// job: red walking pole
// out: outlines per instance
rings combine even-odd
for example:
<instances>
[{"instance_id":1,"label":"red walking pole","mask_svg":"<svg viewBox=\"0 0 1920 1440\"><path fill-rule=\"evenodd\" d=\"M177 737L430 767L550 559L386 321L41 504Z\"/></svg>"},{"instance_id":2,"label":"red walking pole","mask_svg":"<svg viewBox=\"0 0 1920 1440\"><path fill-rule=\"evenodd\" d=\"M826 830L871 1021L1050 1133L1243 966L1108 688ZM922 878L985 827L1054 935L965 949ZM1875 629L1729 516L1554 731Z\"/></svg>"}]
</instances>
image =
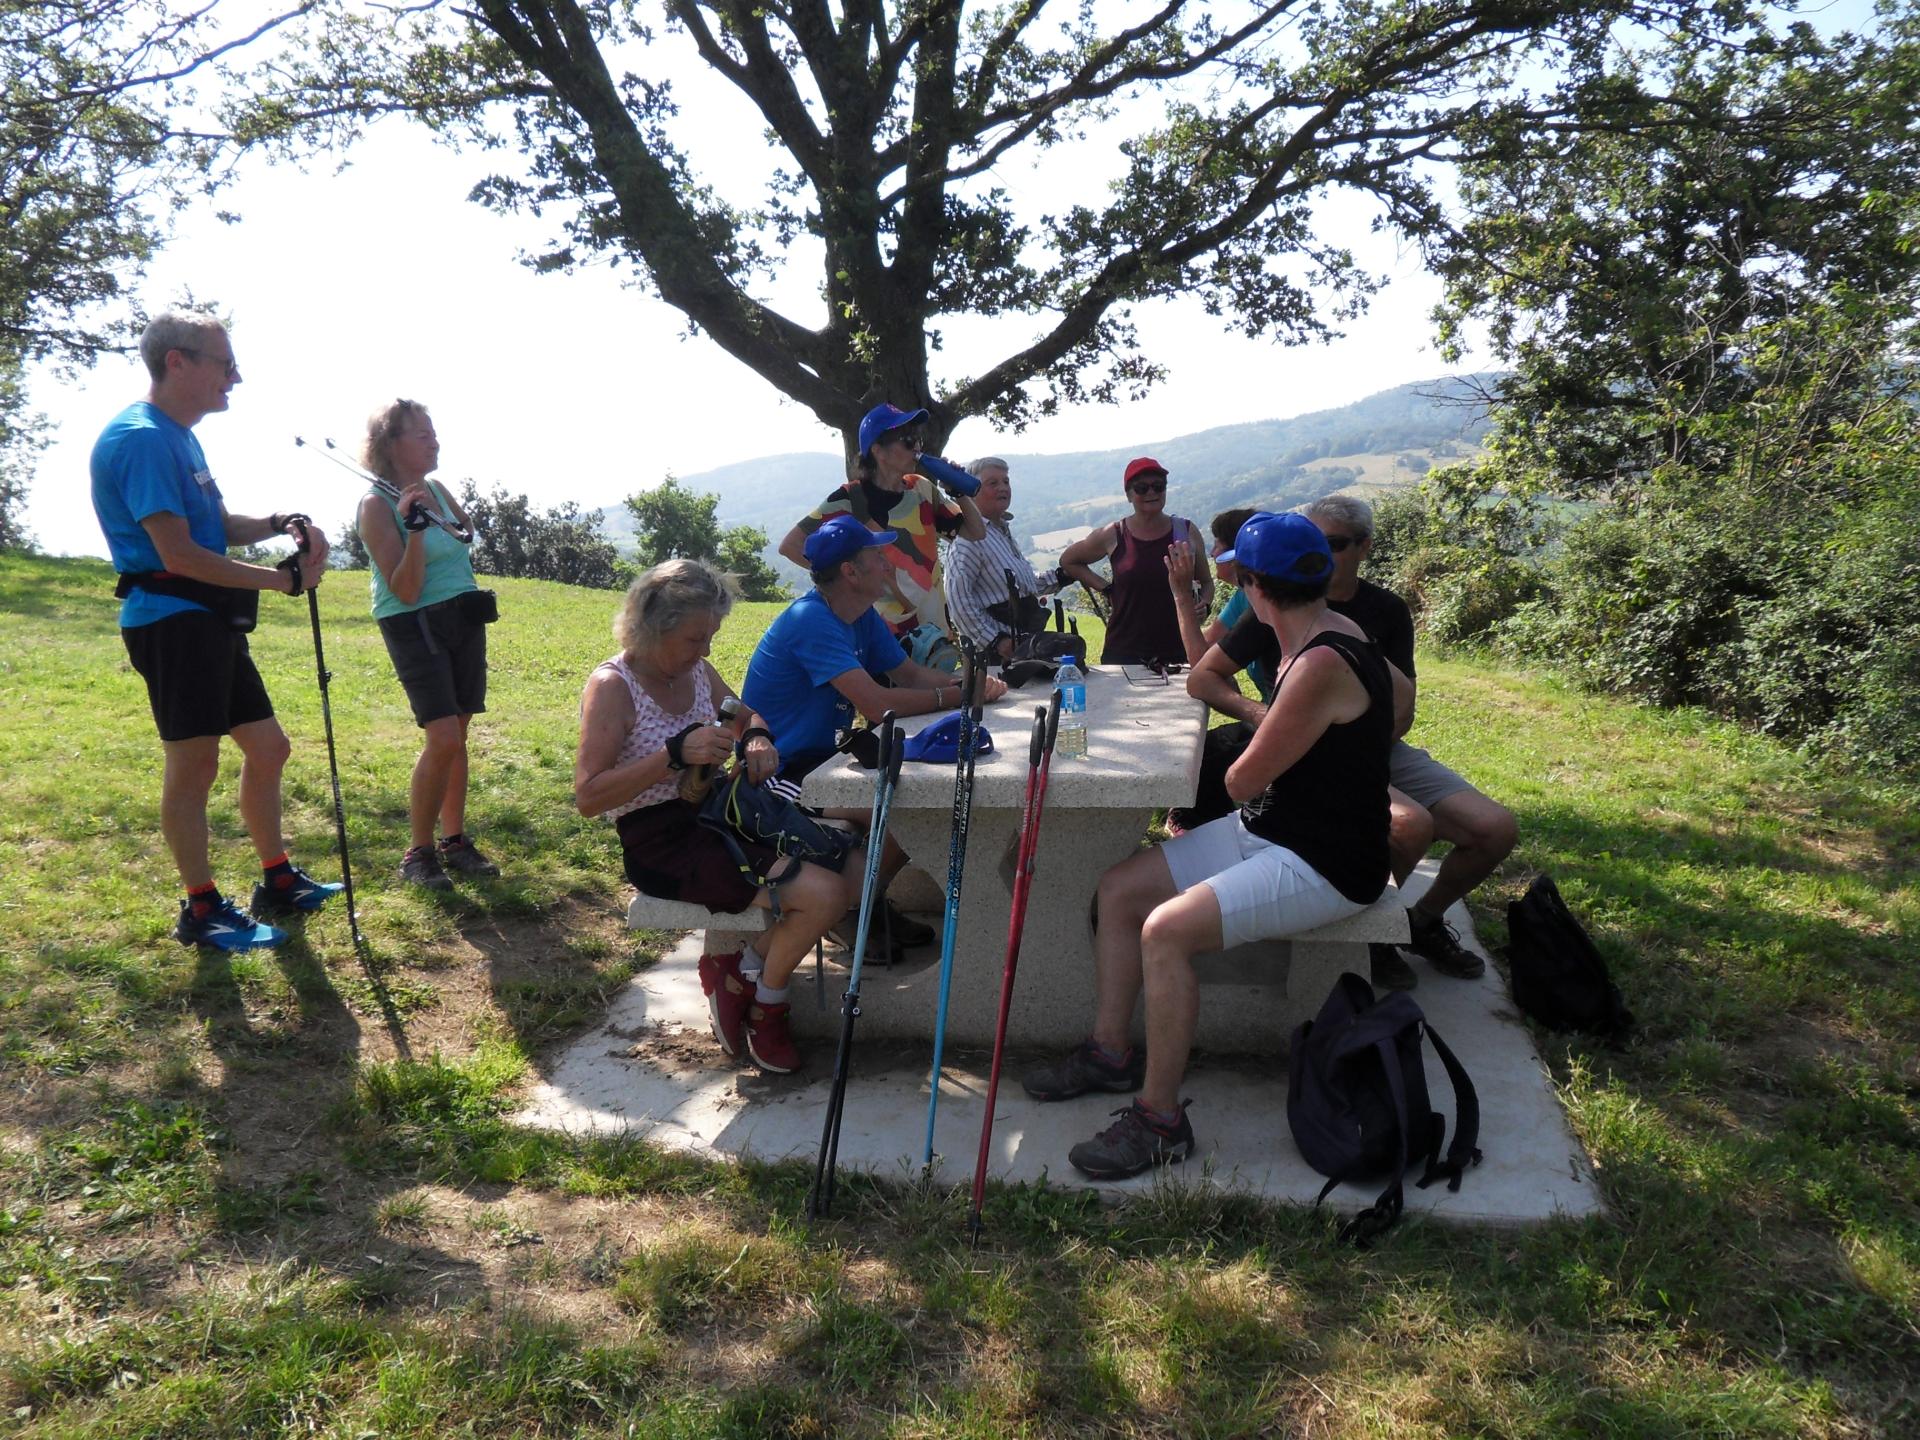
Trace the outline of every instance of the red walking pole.
<instances>
[{"instance_id":1,"label":"red walking pole","mask_svg":"<svg viewBox=\"0 0 1920 1440\"><path fill-rule=\"evenodd\" d=\"M1003 1061L1010 1006L1039 837L1040 825L1061 705L1060 692L1056 689L1046 710L1036 709L1030 752L1030 767L1021 834L1017 852L1007 948L980 1142L973 1179L969 1223L972 1243L977 1246L981 1230L983 1201L999 1077Z\"/></svg>"}]
</instances>

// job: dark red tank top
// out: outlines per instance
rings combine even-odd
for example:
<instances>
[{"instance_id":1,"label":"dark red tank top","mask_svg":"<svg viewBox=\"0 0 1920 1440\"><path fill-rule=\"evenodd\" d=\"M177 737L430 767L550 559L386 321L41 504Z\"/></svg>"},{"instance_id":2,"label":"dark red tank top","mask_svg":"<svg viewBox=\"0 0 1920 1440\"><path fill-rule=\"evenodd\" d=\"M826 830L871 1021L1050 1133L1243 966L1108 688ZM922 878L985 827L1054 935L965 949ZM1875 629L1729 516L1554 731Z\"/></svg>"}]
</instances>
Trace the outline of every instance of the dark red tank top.
<instances>
[{"instance_id":1,"label":"dark red tank top","mask_svg":"<svg viewBox=\"0 0 1920 1440\"><path fill-rule=\"evenodd\" d=\"M1172 542L1190 539L1187 520L1171 515L1172 528L1158 540L1143 540L1132 535L1125 520L1120 522L1117 544L1111 555L1112 583L1107 595L1113 609L1101 657L1101 664L1185 663L1186 655L1165 563Z\"/></svg>"}]
</instances>

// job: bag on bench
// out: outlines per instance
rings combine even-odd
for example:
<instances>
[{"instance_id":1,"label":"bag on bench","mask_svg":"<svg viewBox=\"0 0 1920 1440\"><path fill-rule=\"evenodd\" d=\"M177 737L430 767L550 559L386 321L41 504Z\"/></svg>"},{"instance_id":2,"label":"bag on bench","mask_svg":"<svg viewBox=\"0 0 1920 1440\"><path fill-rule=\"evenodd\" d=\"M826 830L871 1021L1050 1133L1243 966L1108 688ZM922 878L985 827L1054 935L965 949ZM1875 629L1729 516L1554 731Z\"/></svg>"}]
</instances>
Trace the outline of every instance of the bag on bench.
<instances>
[{"instance_id":1,"label":"bag on bench","mask_svg":"<svg viewBox=\"0 0 1920 1440\"><path fill-rule=\"evenodd\" d=\"M1479 1101L1469 1076L1408 994L1393 991L1377 1001L1370 983L1353 973L1342 973L1315 1019L1297 1027L1292 1042L1287 1110L1291 1133L1304 1158L1328 1180L1316 1199L1316 1206L1341 1182L1386 1173L1392 1177L1373 1204L1342 1226L1338 1239L1362 1247L1397 1221L1403 1207L1403 1180L1411 1163L1422 1162L1421 1189L1442 1177L1457 1192L1465 1167L1478 1162ZM1453 1085L1456 1110L1455 1136L1443 1162L1440 1158L1446 1120L1431 1108L1422 1052L1422 1037L1430 1040Z\"/></svg>"},{"instance_id":2,"label":"bag on bench","mask_svg":"<svg viewBox=\"0 0 1920 1440\"><path fill-rule=\"evenodd\" d=\"M1521 898L1508 904L1509 943L1508 948L1513 997L1520 1010L1551 1029L1583 1031L1616 1041L1624 1037L1635 1021L1616 985L1611 981L1606 962L1549 877L1538 875Z\"/></svg>"},{"instance_id":3,"label":"bag on bench","mask_svg":"<svg viewBox=\"0 0 1920 1440\"><path fill-rule=\"evenodd\" d=\"M801 806L762 785L752 784L742 765L714 783L697 811L697 823L717 833L742 871L756 887L775 889L793 874L800 862L815 863L839 873L854 843L853 834L824 824ZM763 874L741 846L742 839L774 851L790 863L768 867L778 874Z\"/></svg>"}]
</instances>

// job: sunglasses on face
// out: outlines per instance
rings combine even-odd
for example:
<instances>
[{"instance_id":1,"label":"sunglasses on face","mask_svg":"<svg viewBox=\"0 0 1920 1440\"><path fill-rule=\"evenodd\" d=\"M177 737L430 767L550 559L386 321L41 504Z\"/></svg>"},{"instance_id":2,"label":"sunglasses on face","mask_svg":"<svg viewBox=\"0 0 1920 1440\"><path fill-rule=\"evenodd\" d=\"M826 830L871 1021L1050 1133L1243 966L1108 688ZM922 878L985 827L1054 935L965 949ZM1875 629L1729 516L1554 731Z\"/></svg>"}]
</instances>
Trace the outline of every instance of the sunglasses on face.
<instances>
[{"instance_id":1,"label":"sunglasses on face","mask_svg":"<svg viewBox=\"0 0 1920 1440\"><path fill-rule=\"evenodd\" d=\"M887 436L882 443L889 444L903 444L917 453L920 449L920 438L915 434L894 433Z\"/></svg>"},{"instance_id":2,"label":"sunglasses on face","mask_svg":"<svg viewBox=\"0 0 1920 1440\"><path fill-rule=\"evenodd\" d=\"M1153 481L1138 481L1132 487L1134 493L1143 495L1158 494L1164 494L1167 488L1165 479Z\"/></svg>"},{"instance_id":3,"label":"sunglasses on face","mask_svg":"<svg viewBox=\"0 0 1920 1440\"><path fill-rule=\"evenodd\" d=\"M1326 535L1326 539L1330 550L1336 554L1345 552L1348 548L1361 544L1366 537L1358 537L1343 535Z\"/></svg>"}]
</instances>

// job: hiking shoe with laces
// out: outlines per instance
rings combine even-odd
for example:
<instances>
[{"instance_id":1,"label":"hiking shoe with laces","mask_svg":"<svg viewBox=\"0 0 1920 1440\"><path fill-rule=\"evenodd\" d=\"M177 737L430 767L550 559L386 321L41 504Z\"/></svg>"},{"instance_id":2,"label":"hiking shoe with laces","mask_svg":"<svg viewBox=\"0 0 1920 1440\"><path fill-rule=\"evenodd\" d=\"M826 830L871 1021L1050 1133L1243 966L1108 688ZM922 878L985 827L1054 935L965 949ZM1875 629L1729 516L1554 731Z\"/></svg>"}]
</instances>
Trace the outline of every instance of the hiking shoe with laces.
<instances>
[{"instance_id":1,"label":"hiking shoe with laces","mask_svg":"<svg viewBox=\"0 0 1920 1440\"><path fill-rule=\"evenodd\" d=\"M901 950L928 945L934 941L936 933L932 926L911 917L898 909L890 899L883 900L884 914L874 914L871 928L890 934L895 948Z\"/></svg>"},{"instance_id":2,"label":"hiking shoe with laces","mask_svg":"<svg viewBox=\"0 0 1920 1440\"><path fill-rule=\"evenodd\" d=\"M317 911L328 899L344 890L342 883L317 881L296 865L290 865L285 873L259 882L253 890L250 909L255 915L284 915Z\"/></svg>"},{"instance_id":3,"label":"hiking shoe with laces","mask_svg":"<svg viewBox=\"0 0 1920 1440\"><path fill-rule=\"evenodd\" d=\"M1186 1112L1189 1101L1181 1101L1177 1123L1169 1127L1154 1119L1137 1101L1113 1113L1120 1118L1095 1138L1072 1147L1068 1159L1073 1166L1091 1178L1103 1180L1128 1178L1161 1164L1180 1163L1192 1153L1196 1142Z\"/></svg>"},{"instance_id":4,"label":"hiking shoe with laces","mask_svg":"<svg viewBox=\"0 0 1920 1440\"><path fill-rule=\"evenodd\" d=\"M1138 1089L1144 1074L1144 1057L1132 1047L1117 1066L1103 1055L1091 1037L1067 1056L1028 1072L1022 1079L1023 1088L1033 1099L1043 1102L1063 1101L1093 1091L1125 1093Z\"/></svg>"},{"instance_id":5,"label":"hiking shoe with laces","mask_svg":"<svg viewBox=\"0 0 1920 1440\"><path fill-rule=\"evenodd\" d=\"M435 847L423 845L409 848L398 871L398 878L405 883L439 891L450 891L453 885L442 864Z\"/></svg>"},{"instance_id":6,"label":"hiking shoe with laces","mask_svg":"<svg viewBox=\"0 0 1920 1440\"><path fill-rule=\"evenodd\" d=\"M1481 956L1465 949L1460 943L1458 934L1444 919L1430 918L1417 909L1409 908L1408 913L1411 937L1407 947L1425 959L1441 974L1455 978L1472 979L1483 975L1485 963Z\"/></svg>"},{"instance_id":7,"label":"hiking shoe with laces","mask_svg":"<svg viewBox=\"0 0 1920 1440\"><path fill-rule=\"evenodd\" d=\"M747 1050L754 1063L763 1070L778 1074L791 1074L802 1066L802 1057L792 1041L790 1030L790 1003L764 1003L756 1001L747 1010L745 1029Z\"/></svg>"},{"instance_id":8,"label":"hiking shoe with laces","mask_svg":"<svg viewBox=\"0 0 1920 1440\"><path fill-rule=\"evenodd\" d=\"M260 923L224 896L197 913L191 902L183 898L173 936L182 944L204 946L228 952L241 952L259 948L277 947L287 941L286 933L276 927Z\"/></svg>"},{"instance_id":9,"label":"hiking shoe with laces","mask_svg":"<svg viewBox=\"0 0 1920 1440\"><path fill-rule=\"evenodd\" d=\"M484 855L467 836L462 835L451 839L441 839L437 846L437 854L444 871L483 878L495 878L501 874L499 866Z\"/></svg>"},{"instance_id":10,"label":"hiking shoe with laces","mask_svg":"<svg viewBox=\"0 0 1920 1440\"><path fill-rule=\"evenodd\" d=\"M897 939L894 948L890 949L878 915L869 922L865 960L868 965L889 966L901 958ZM847 964L851 963L858 934L857 917L851 913L829 929L826 938L841 947L846 953Z\"/></svg>"},{"instance_id":11,"label":"hiking shoe with laces","mask_svg":"<svg viewBox=\"0 0 1920 1440\"><path fill-rule=\"evenodd\" d=\"M1417 975L1399 952L1398 948L1391 944L1376 942L1368 945L1370 960L1370 977L1374 986L1382 990L1395 991L1411 990L1418 985Z\"/></svg>"},{"instance_id":12,"label":"hiking shoe with laces","mask_svg":"<svg viewBox=\"0 0 1920 1440\"><path fill-rule=\"evenodd\" d=\"M740 973L742 951L723 954L702 954L698 966L701 988L707 998L712 1032L724 1052L731 1057L739 1057L745 1046L744 1028L748 1010L752 1003L754 988Z\"/></svg>"}]
</instances>

